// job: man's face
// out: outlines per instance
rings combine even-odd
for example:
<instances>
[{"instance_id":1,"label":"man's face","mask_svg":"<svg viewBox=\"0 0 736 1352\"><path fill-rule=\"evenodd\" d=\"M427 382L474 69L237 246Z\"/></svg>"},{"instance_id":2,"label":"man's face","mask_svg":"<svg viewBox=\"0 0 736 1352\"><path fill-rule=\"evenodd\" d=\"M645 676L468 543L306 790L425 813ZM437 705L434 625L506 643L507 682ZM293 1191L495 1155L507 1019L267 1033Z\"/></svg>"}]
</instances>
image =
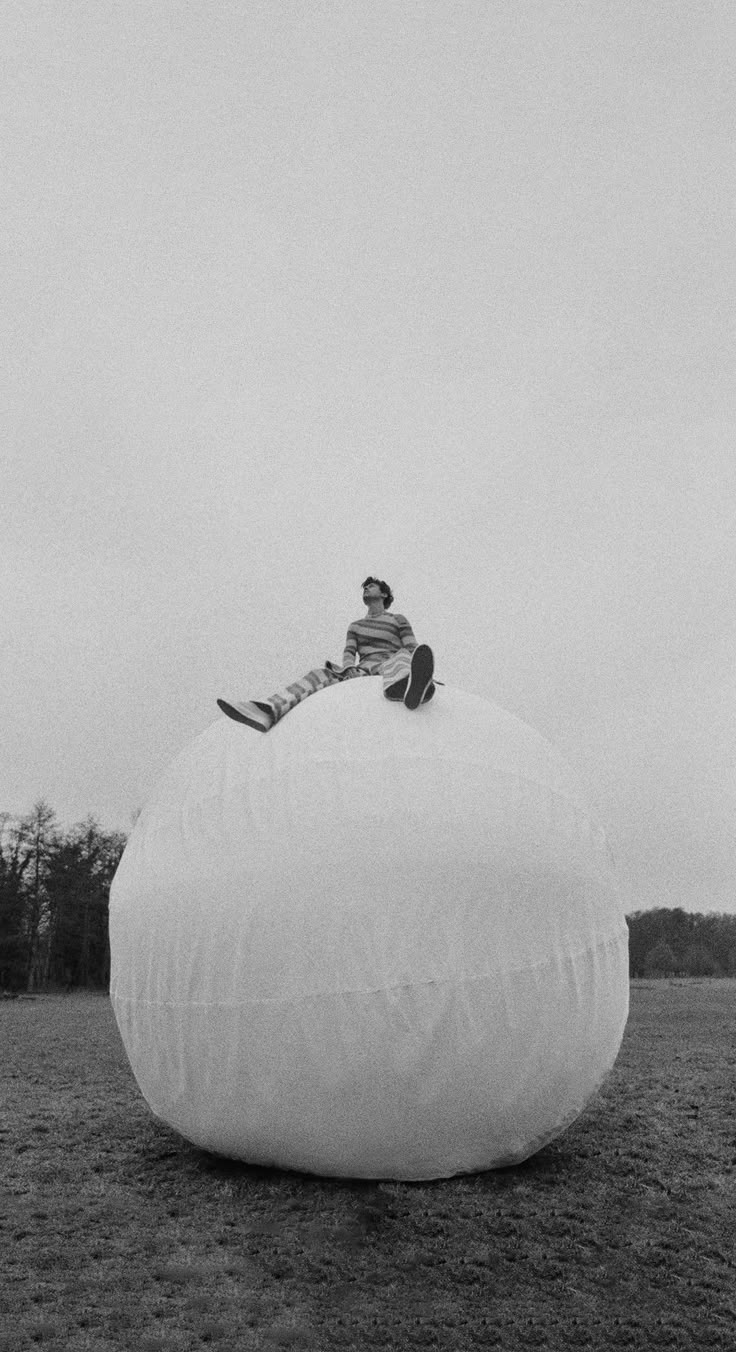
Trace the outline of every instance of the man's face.
<instances>
[{"instance_id":1,"label":"man's face","mask_svg":"<svg viewBox=\"0 0 736 1352\"><path fill-rule=\"evenodd\" d=\"M383 594L380 588L376 582L369 582L364 585L363 590L363 602L367 605L372 601L379 599L383 604Z\"/></svg>"}]
</instances>

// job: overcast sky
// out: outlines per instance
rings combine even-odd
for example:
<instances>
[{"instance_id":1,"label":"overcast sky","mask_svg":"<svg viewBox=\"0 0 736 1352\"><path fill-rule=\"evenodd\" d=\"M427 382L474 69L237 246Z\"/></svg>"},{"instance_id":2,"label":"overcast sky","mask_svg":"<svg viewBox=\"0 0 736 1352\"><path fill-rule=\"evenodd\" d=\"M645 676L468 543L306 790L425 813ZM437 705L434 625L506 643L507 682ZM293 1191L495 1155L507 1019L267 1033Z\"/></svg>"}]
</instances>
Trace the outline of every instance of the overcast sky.
<instances>
[{"instance_id":1,"label":"overcast sky","mask_svg":"<svg viewBox=\"0 0 736 1352\"><path fill-rule=\"evenodd\" d=\"M43 795L66 826L92 813L104 827L127 829L170 759L217 716L215 697L263 697L327 657L340 658L348 622L362 613L359 584L368 571L388 579L418 635L436 648L439 677L502 704L551 739L578 771L614 848L628 910L657 905L736 911L735 533L736 13L731 0L194 0L24 0L3 10L3 364L0 809L20 815Z\"/></svg>"}]
</instances>

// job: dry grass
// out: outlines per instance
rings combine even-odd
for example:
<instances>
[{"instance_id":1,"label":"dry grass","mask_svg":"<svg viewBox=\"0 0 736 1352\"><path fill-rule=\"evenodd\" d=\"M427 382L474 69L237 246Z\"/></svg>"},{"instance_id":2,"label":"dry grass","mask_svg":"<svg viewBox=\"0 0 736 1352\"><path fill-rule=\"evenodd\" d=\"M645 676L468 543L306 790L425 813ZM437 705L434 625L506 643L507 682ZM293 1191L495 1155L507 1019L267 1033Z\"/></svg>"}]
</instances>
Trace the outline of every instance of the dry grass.
<instances>
[{"instance_id":1,"label":"dry grass","mask_svg":"<svg viewBox=\"0 0 736 1352\"><path fill-rule=\"evenodd\" d=\"M736 1141L736 981L634 983L631 1019L619 1061L602 1094L566 1135L522 1167L430 1184L352 1184L236 1165L202 1154L153 1119L137 1092L105 997L48 997L0 1004L0 1087L4 1201L1 1214L0 1352L125 1350L299 1348L591 1349L734 1348L736 1341L735 1193Z\"/></svg>"}]
</instances>

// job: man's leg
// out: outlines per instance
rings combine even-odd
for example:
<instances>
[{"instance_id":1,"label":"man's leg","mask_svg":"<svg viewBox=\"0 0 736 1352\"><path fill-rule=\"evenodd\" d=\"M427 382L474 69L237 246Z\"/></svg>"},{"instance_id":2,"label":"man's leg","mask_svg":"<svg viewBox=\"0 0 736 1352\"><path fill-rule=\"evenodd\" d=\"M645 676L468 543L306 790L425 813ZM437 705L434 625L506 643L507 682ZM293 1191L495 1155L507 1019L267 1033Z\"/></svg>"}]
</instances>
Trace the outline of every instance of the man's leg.
<instances>
[{"instance_id":1,"label":"man's leg","mask_svg":"<svg viewBox=\"0 0 736 1352\"><path fill-rule=\"evenodd\" d=\"M383 693L386 698L395 701L403 701L409 681L411 666L411 653L406 649L402 649L393 654L384 662L380 672L383 683Z\"/></svg>"},{"instance_id":2,"label":"man's leg","mask_svg":"<svg viewBox=\"0 0 736 1352\"><path fill-rule=\"evenodd\" d=\"M432 680L433 670L433 658L431 650L427 645L421 644L411 653L406 649L401 649L386 660L381 669L384 697L394 701L403 701L409 709L415 709L422 703L428 702L434 696L435 688Z\"/></svg>"},{"instance_id":3,"label":"man's leg","mask_svg":"<svg viewBox=\"0 0 736 1352\"><path fill-rule=\"evenodd\" d=\"M262 732L266 732L297 704L318 691L336 682L338 678L325 668L315 668L297 681L272 695L267 701L227 702L218 698L217 702L222 711L232 718Z\"/></svg>"},{"instance_id":4,"label":"man's leg","mask_svg":"<svg viewBox=\"0 0 736 1352\"><path fill-rule=\"evenodd\" d=\"M279 720L299 703L318 691L336 683L336 676L326 668L315 668L298 680L272 695L266 702L274 712L274 722Z\"/></svg>"},{"instance_id":5,"label":"man's leg","mask_svg":"<svg viewBox=\"0 0 736 1352\"><path fill-rule=\"evenodd\" d=\"M295 682L274 694L266 701L227 702L223 700L216 701L222 711L235 720L246 724L257 730L266 732L287 713L299 703L318 691L342 680L372 674L369 670L356 665L338 674L338 670L326 667L314 669Z\"/></svg>"},{"instance_id":6,"label":"man's leg","mask_svg":"<svg viewBox=\"0 0 736 1352\"><path fill-rule=\"evenodd\" d=\"M415 710L422 704L427 702L434 696L435 686L432 679L434 672L434 658L431 648L425 644L419 644L412 653L411 660L411 669L408 684L404 698L405 707L411 710Z\"/></svg>"}]
</instances>

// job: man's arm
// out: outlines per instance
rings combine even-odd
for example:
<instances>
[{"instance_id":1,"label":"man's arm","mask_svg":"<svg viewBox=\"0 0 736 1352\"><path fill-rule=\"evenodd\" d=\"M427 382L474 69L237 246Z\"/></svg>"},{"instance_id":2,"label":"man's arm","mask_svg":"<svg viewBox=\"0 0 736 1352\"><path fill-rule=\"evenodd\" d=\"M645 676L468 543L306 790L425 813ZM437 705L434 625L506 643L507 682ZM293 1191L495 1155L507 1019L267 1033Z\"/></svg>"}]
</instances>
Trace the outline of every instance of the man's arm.
<instances>
[{"instance_id":1,"label":"man's arm","mask_svg":"<svg viewBox=\"0 0 736 1352\"><path fill-rule=\"evenodd\" d=\"M357 635L355 634L352 626L347 630L346 643L342 659L343 668L350 667L354 665L358 649L358 644Z\"/></svg>"},{"instance_id":2,"label":"man's arm","mask_svg":"<svg viewBox=\"0 0 736 1352\"><path fill-rule=\"evenodd\" d=\"M418 645L410 624L408 620L404 615L396 614L395 616L397 623L399 636L403 647L412 652Z\"/></svg>"}]
</instances>

